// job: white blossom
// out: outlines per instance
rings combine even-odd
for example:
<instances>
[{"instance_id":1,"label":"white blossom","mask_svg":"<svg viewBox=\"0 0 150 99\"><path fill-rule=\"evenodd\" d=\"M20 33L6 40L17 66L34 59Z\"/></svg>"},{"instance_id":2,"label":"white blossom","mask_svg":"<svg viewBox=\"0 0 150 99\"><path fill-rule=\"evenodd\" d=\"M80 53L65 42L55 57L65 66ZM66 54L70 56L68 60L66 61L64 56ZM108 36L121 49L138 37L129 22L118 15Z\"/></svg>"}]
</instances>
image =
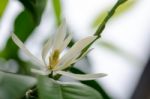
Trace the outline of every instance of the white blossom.
<instances>
[{"instance_id":1,"label":"white blossom","mask_svg":"<svg viewBox=\"0 0 150 99\"><path fill-rule=\"evenodd\" d=\"M41 55L42 55L42 60L41 60L36 57L28 50L20 39L13 33L12 35L12 39L18 47L22 50L36 63L37 63L37 68L33 68L32 67L31 72L42 75L48 75L52 72L55 74L60 74L66 76L71 77L78 80L92 80L97 78L106 76L107 75L103 73L91 74L83 74L85 75L78 74L74 74L64 70L67 69L72 64L76 62L85 56L90 50L86 51L81 57L78 56L80 56L83 49L96 39L96 36L89 36L76 42L63 56L62 53L66 47L67 47L70 42L72 38L72 36L71 34L67 35L66 27L66 23L64 21L64 23L60 25L60 26L56 32L54 36L54 37L49 38L49 39L43 47Z\"/></svg>"}]
</instances>

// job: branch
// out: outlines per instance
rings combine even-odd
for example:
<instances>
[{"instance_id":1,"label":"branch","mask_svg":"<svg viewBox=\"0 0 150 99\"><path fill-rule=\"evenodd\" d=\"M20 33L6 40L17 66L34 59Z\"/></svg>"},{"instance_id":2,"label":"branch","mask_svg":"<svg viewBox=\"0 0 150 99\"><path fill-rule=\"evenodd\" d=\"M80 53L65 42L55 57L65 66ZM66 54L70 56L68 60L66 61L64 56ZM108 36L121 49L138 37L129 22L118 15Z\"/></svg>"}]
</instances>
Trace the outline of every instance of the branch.
<instances>
[{"instance_id":1,"label":"branch","mask_svg":"<svg viewBox=\"0 0 150 99\"><path fill-rule=\"evenodd\" d=\"M83 50L80 56L81 56L85 53L83 52L86 52L89 48L96 40L100 38L102 33L105 28L106 24L109 20L114 14L116 10L119 6L127 1L128 0L118 0L117 2L113 7L108 13L107 15L99 26L95 33L94 32L94 36L97 36L97 38L90 44L85 48Z\"/></svg>"}]
</instances>

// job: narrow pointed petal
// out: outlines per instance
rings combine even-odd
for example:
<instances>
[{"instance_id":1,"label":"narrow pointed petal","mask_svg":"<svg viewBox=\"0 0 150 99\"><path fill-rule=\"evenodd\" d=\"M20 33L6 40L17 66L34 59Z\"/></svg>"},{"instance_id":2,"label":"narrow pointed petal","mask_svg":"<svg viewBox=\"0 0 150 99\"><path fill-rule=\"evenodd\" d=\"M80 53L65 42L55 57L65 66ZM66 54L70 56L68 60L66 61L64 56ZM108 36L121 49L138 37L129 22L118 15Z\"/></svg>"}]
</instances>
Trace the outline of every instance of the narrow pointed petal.
<instances>
[{"instance_id":1,"label":"narrow pointed petal","mask_svg":"<svg viewBox=\"0 0 150 99\"><path fill-rule=\"evenodd\" d=\"M79 57L75 55L79 53L82 51L82 50L94 40L96 39L96 36L90 36L85 38L81 40L80 40L74 44L72 48L70 48L66 54L60 59L60 61L59 65L63 65L64 64L71 59L75 58L73 57Z\"/></svg>"},{"instance_id":2,"label":"narrow pointed petal","mask_svg":"<svg viewBox=\"0 0 150 99\"><path fill-rule=\"evenodd\" d=\"M47 66L46 60L46 56L47 56L49 51L52 46L52 38L49 38L49 39L44 46L42 50L42 58L46 66Z\"/></svg>"},{"instance_id":3,"label":"narrow pointed petal","mask_svg":"<svg viewBox=\"0 0 150 99\"><path fill-rule=\"evenodd\" d=\"M86 56L88 56L86 55L94 49L95 48L92 48L83 53L83 55L77 59L76 59L74 63L82 59Z\"/></svg>"},{"instance_id":4,"label":"narrow pointed petal","mask_svg":"<svg viewBox=\"0 0 150 99\"><path fill-rule=\"evenodd\" d=\"M48 75L48 72L47 72L40 70L35 69L31 69L31 72L35 74L42 75Z\"/></svg>"},{"instance_id":5,"label":"narrow pointed petal","mask_svg":"<svg viewBox=\"0 0 150 99\"><path fill-rule=\"evenodd\" d=\"M12 35L12 39L16 45L28 55L34 62L40 65L39 67L37 64L38 68L43 68L41 67L45 65L37 58L29 51L18 37L13 33Z\"/></svg>"},{"instance_id":6,"label":"narrow pointed petal","mask_svg":"<svg viewBox=\"0 0 150 99\"><path fill-rule=\"evenodd\" d=\"M68 72L62 71L58 71L55 73L60 74L64 76L70 77L77 80L83 80L81 81L88 80L95 80L95 79L107 76L107 75L103 73L91 74L82 74L84 75L80 74L75 74Z\"/></svg>"},{"instance_id":7,"label":"narrow pointed petal","mask_svg":"<svg viewBox=\"0 0 150 99\"><path fill-rule=\"evenodd\" d=\"M81 53L77 53L76 55L75 53L75 56L71 58L66 61L61 65L60 66L58 65L59 66L53 69L55 71L63 70L70 67L72 63L73 64L74 63L76 59L80 54Z\"/></svg>"},{"instance_id":8,"label":"narrow pointed petal","mask_svg":"<svg viewBox=\"0 0 150 99\"><path fill-rule=\"evenodd\" d=\"M62 44L63 44L63 42L66 36L66 22L64 21L59 27L56 32L54 39L54 45L53 43L54 47L53 45L53 50L57 49L58 51L60 49Z\"/></svg>"},{"instance_id":9,"label":"narrow pointed petal","mask_svg":"<svg viewBox=\"0 0 150 99\"><path fill-rule=\"evenodd\" d=\"M64 41L61 48L60 47L60 51L64 50L70 42L72 38L72 34L69 34L69 35Z\"/></svg>"}]
</instances>

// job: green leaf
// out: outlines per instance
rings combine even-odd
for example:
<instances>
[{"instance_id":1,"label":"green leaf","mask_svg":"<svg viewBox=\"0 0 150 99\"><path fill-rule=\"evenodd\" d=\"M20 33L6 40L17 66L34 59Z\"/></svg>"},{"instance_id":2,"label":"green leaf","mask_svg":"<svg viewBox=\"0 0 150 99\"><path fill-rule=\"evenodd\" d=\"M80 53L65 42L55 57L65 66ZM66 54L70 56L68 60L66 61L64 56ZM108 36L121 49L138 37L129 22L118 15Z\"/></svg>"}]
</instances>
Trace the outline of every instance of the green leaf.
<instances>
[{"instance_id":1,"label":"green leaf","mask_svg":"<svg viewBox=\"0 0 150 99\"><path fill-rule=\"evenodd\" d=\"M25 10L20 13L16 19L14 25L14 31L17 36L24 42L32 33L32 32L35 28L40 22L41 16L42 16L42 12L43 12L46 5L46 1L48 0L20 0L23 4L25 6ZM11 39L12 38L9 38L6 44L6 46L2 51L0 54L0 56L6 59L11 59L11 58L19 60L17 53L18 53L18 48L13 42Z\"/></svg>"},{"instance_id":2,"label":"green leaf","mask_svg":"<svg viewBox=\"0 0 150 99\"><path fill-rule=\"evenodd\" d=\"M32 87L36 84L36 79L30 77L18 75L9 73L0 72L0 99L19 99L23 97L28 89Z\"/></svg>"},{"instance_id":3,"label":"green leaf","mask_svg":"<svg viewBox=\"0 0 150 99\"><path fill-rule=\"evenodd\" d=\"M17 36L23 41L25 41L31 33L33 30L35 26L33 19L30 13L26 10L24 10L24 11L20 13L18 17L16 18L14 26L14 31ZM0 56L1 56L6 59L15 58L13 59L18 59L17 52L18 52L18 48L14 43L11 38L9 38L6 45L5 49L1 52Z\"/></svg>"},{"instance_id":4,"label":"green leaf","mask_svg":"<svg viewBox=\"0 0 150 99\"><path fill-rule=\"evenodd\" d=\"M113 18L117 17L130 10L130 8L132 8L137 1L138 0L128 0L128 1L124 3L117 8L113 17ZM110 7L107 8L103 11L99 13L101 14L98 14L98 16L94 21L92 25L94 27L98 26L101 22L102 24L102 22L107 15L108 11L109 11Z\"/></svg>"},{"instance_id":5,"label":"green leaf","mask_svg":"<svg viewBox=\"0 0 150 99\"><path fill-rule=\"evenodd\" d=\"M61 4L60 0L52 0L53 8L55 15L55 19L58 27L60 25L61 21L61 16L62 10L61 12L62 7L61 9Z\"/></svg>"},{"instance_id":6,"label":"green leaf","mask_svg":"<svg viewBox=\"0 0 150 99\"><path fill-rule=\"evenodd\" d=\"M14 26L14 31L17 36L24 42L32 32L36 25L31 14L30 15L29 11L25 10L24 11L20 13L18 17L16 18Z\"/></svg>"},{"instance_id":7,"label":"green leaf","mask_svg":"<svg viewBox=\"0 0 150 99\"><path fill-rule=\"evenodd\" d=\"M39 95L40 99L102 99L101 95L98 92L92 88L82 84L78 83L69 82L67 83L57 82L47 77L41 76L40 76L38 80L38 87Z\"/></svg>"},{"instance_id":8,"label":"green leaf","mask_svg":"<svg viewBox=\"0 0 150 99\"><path fill-rule=\"evenodd\" d=\"M47 0L19 0L24 6L26 9L27 10L32 14L33 19L37 26L40 22L41 18L41 17L44 10L46 6Z\"/></svg>"},{"instance_id":9,"label":"green leaf","mask_svg":"<svg viewBox=\"0 0 150 99\"><path fill-rule=\"evenodd\" d=\"M3 14L3 12L4 12L7 5L8 4L8 0L0 0L0 4L1 2L0 7L0 18Z\"/></svg>"}]
</instances>

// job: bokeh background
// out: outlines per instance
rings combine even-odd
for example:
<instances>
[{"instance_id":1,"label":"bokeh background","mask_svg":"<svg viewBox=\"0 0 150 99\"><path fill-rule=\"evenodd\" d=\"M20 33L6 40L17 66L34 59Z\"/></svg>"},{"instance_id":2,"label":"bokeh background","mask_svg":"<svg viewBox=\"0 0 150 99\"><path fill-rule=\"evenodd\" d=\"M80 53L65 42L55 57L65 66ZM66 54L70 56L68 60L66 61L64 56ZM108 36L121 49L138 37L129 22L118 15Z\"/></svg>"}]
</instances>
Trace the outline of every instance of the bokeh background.
<instances>
[{"instance_id":1,"label":"bokeh background","mask_svg":"<svg viewBox=\"0 0 150 99\"><path fill-rule=\"evenodd\" d=\"M116 13L107 24L105 29L102 34L102 36L92 47L95 49L91 52L90 52L87 58L76 64L76 67L80 69L81 71L94 73L95 72L103 72L108 74L108 76L97 80L100 84L100 85L108 96L115 99L128 99L132 96L147 62L150 54L149 52L150 34L150 12L149 14L150 5L149 7L150 1L148 0L128 0L125 4L120 7ZM25 63L23 62L29 62L30 58L26 56L23 52L19 50L19 53L13 51L16 51L14 47L16 45L11 46L10 36L12 32L17 32L17 33L25 43L28 48L36 55L40 57L41 49L44 42L47 38L49 36L55 32L57 27L64 18L66 19L68 25L68 29L73 35L75 41L83 38L94 33L106 14L113 6L118 0L54 0L48 0L46 7L43 12L43 14L39 11L36 17L39 17L33 21L37 22L32 23L33 20L22 18L25 17L31 18L24 13L18 19L18 15L27 9L23 5L23 0L17 1L19 0L0 0L0 8L1 12L0 13L0 69L12 72L18 72L16 73L26 74L25 66L20 65ZM25 37L25 33L30 32L28 36ZM16 57L14 53L18 53L18 57ZM26 25L20 25L19 22L24 24ZM27 64L28 66L32 64ZM6 7L2 7L6 5Z\"/></svg>"}]
</instances>

